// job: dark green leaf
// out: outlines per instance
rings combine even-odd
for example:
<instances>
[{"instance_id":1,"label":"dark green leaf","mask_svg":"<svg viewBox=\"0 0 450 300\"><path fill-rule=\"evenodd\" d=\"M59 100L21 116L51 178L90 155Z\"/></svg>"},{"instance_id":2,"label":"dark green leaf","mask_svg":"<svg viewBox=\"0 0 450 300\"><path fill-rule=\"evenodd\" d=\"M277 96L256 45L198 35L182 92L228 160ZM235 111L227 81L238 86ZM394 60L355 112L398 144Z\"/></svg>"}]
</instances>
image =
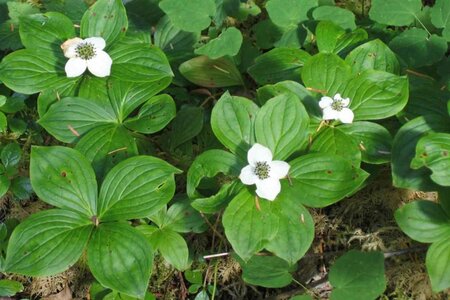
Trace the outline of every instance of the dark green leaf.
<instances>
[{"instance_id":1,"label":"dark green leaf","mask_svg":"<svg viewBox=\"0 0 450 300\"><path fill-rule=\"evenodd\" d=\"M431 281L433 291L438 292L442 291L450 287L450 240L448 237L432 244L428 250L426 260L427 271Z\"/></svg>"},{"instance_id":2,"label":"dark green leaf","mask_svg":"<svg viewBox=\"0 0 450 300\"><path fill-rule=\"evenodd\" d=\"M40 199L54 206L74 211L89 218L97 214L97 184L94 173L89 163L84 156L77 151L73 149L58 146L46 147L41 147L33 146L31 153L30 171L31 183L34 190Z\"/></svg>"},{"instance_id":3,"label":"dark green leaf","mask_svg":"<svg viewBox=\"0 0 450 300\"><path fill-rule=\"evenodd\" d=\"M232 96L227 92L225 92L213 108L211 118L211 126L215 135L224 146L241 158L246 158L248 149L255 143L254 126L255 119L259 109L255 103L245 98Z\"/></svg>"},{"instance_id":4,"label":"dark green leaf","mask_svg":"<svg viewBox=\"0 0 450 300\"><path fill-rule=\"evenodd\" d=\"M147 289L152 267L153 255L153 251L150 244L142 234L127 224L115 222L100 224L94 231L87 249L87 260L90 270L96 279L104 286L131 296L143 298Z\"/></svg>"},{"instance_id":5,"label":"dark green leaf","mask_svg":"<svg viewBox=\"0 0 450 300\"><path fill-rule=\"evenodd\" d=\"M216 59L225 56L229 56L231 57L237 55L239 51L242 44L243 39L242 35L240 31L234 27L226 28L217 38L211 40L206 44L195 50L195 53L199 55L205 55L212 59Z\"/></svg>"},{"instance_id":6,"label":"dark green leaf","mask_svg":"<svg viewBox=\"0 0 450 300\"><path fill-rule=\"evenodd\" d=\"M80 26L80 33L82 38L95 37L102 37L105 39L107 48L109 47L122 37L124 36L128 26L128 22L125 8L121 0L98 0L84 13Z\"/></svg>"},{"instance_id":7,"label":"dark green leaf","mask_svg":"<svg viewBox=\"0 0 450 300\"><path fill-rule=\"evenodd\" d=\"M260 256L256 255L245 263L241 264L242 270L242 276L245 282L254 285L270 288L280 288L289 285L293 279L290 273L290 265L285 261L275 256Z\"/></svg>"},{"instance_id":8,"label":"dark green leaf","mask_svg":"<svg viewBox=\"0 0 450 300\"><path fill-rule=\"evenodd\" d=\"M203 108L199 107L186 106L181 109L177 114L172 123L172 130L170 136L170 147L173 149L190 140L196 136L200 133L203 127L204 119L204 112Z\"/></svg>"},{"instance_id":9,"label":"dark green leaf","mask_svg":"<svg viewBox=\"0 0 450 300\"><path fill-rule=\"evenodd\" d=\"M167 14L175 26L186 31L193 32L198 32L208 27L211 22L211 18L215 16L216 8L214 0L192 0L185 2L181 2L177 0L162 0L159 4L160 8Z\"/></svg>"},{"instance_id":10,"label":"dark green leaf","mask_svg":"<svg viewBox=\"0 0 450 300\"><path fill-rule=\"evenodd\" d=\"M256 82L261 85L269 83L276 83L285 80L289 80L300 81L300 77L301 69L310 56L307 52L299 49L289 48L276 48L256 58L255 63L248 70L249 73Z\"/></svg>"},{"instance_id":11,"label":"dark green leaf","mask_svg":"<svg viewBox=\"0 0 450 300\"><path fill-rule=\"evenodd\" d=\"M171 200L175 191L175 185L174 174L181 172L163 160L149 156L136 156L123 161L114 167L106 176L101 187L98 202L98 215L100 220L105 221L132 219L147 217L156 212Z\"/></svg>"},{"instance_id":12,"label":"dark green leaf","mask_svg":"<svg viewBox=\"0 0 450 300\"><path fill-rule=\"evenodd\" d=\"M74 264L79 258L88 240L93 227L91 220L87 217L74 212L60 209L52 209L34 214L26 219L16 227L11 236L8 245L5 269L8 272L12 272L32 276L44 276L53 275L64 271Z\"/></svg>"}]
</instances>

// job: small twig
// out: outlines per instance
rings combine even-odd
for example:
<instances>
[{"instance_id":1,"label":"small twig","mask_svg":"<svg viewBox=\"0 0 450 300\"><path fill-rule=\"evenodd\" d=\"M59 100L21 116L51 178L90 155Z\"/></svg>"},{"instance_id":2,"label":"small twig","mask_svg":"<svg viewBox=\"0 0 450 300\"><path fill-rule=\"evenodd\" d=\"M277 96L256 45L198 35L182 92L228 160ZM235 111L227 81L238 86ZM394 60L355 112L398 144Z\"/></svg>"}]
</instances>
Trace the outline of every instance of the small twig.
<instances>
[{"instance_id":1,"label":"small twig","mask_svg":"<svg viewBox=\"0 0 450 300\"><path fill-rule=\"evenodd\" d=\"M122 151L127 150L127 147L123 147L121 148L120 148L113 150L109 152L108 151L108 155L114 154L114 153Z\"/></svg>"},{"instance_id":2,"label":"small twig","mask_svg":"<svg viewBox=\"0 0 450 300\"><path fill-rule=\"evenodd\" d=\"M206 260L207 259L209 259L221 257L228 256L232 253L230 252L225 252L216 254L208 255L202 257Z\"/></svg>"},{"instance_id":3,"label":"small twig","mask_svg":"<svg viewBox=\"0 0 450 300\"><path fill-rule=\"evenodd\" d=\"M421 73L410 69L406 69L406 73L408 73L416 76L425 78L430 79L434 81L436 80L432 77L426 74Z\"/></svg>"},{"instance_id":4,"label":"small twig","mask_svg":"<svg viewBox=\"0 0 450 300\"><path fill-rule=\"evenodd\" d=\"M325 94L328 92L325 90L316 89L311 87L307 87L305 88L309 91L317 92L318 93Z\"/></svg>"}]
</instances>

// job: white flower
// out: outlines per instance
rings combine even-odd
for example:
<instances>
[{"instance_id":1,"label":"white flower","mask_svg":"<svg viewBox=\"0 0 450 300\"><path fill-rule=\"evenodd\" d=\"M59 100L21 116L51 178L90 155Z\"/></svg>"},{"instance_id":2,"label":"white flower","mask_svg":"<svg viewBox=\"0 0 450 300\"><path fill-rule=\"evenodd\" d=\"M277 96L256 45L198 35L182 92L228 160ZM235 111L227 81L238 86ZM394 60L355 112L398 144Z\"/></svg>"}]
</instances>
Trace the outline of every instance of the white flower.
<instances>
[{"instance_id":1,"label":"white flower","mask_svg":"<svg viewBox=\"0 0 450 300\"><path fill-rule=\"evenodd\" d=\"M249 165L246 166L242 169L239 177L244 185L250 185L256 184L256 192L259 197L272 201L274 200L281 190L281 185L279 180L287 176L290 166L289 164L283 161L273 161L271 150L257 143L255 143L248 152L247 157Z\"/></svg>"},{"instance_id":2,"label":"white flower","mask_svg":"<svg viewBox=\"0 0 450 300\"><path fill-rule=\"evenodd\" d=\"M322 108L323 112L323 120L338 120L344 123L352 123L354 118L354 114L352 110L347 107L350 103L350 99L348 98L343 99L340 94L336 94L333 98L326 96L322 97L319 103L320 108Z\"/></svg>"},{"instance_id":3,"label":"white flower","mask_svg":"<svg viewBox=\"0 0 450 300\"><path fill-rule=\"evenodd\" d=\"M69 58L65 66L67 77L76 77L82 75L87 68L94 75L98 77L104 77L109 76L112 63L112 60L109 55L105 52L103 50L106 44L104 39L100 37L92 37L84 39L78 38L69 39L61 45L65 57Z\"/></svg>"}]
</instances>

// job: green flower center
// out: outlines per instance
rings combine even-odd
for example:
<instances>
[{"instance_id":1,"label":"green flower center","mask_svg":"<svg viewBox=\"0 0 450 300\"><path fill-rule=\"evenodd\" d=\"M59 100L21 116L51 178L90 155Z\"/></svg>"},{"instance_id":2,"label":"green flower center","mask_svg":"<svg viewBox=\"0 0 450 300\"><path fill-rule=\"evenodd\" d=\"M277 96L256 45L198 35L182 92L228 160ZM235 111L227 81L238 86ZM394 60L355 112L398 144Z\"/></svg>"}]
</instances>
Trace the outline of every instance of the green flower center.
<instances>
[{"instance_id":1,"label":"green flower center","mask_svg":"<svg viewBox=\"0 0 450 300\"><path fill-rule=\"evenodd\" d=\"M94 45L90 43L81 43L81 44L77 46L75 50L78 56L83 59L85 60L89 60L93 58L96 54L94 47Z\"/></svg>"},{"instance_id":2,"label":"green flower center","mask_svg":"<svg viewBox=\"0 0 450 300\"><path fill-rule=\"evenodd\" d=\"M257 162L255 167L254 170L255 175L257 175L260 180L263 180L269 178L269 175L270 167L267 162Z\"/></svg>"},{"instance_id":3,"label":"green flower center","mask_svg":"<svg viewBox=\"0 0 450 300\"><path fill-rule=\"evenodd\" d=\"M334 100L332 104L331 103L331 108L336 111L341 111L344 107L342 100Z\"/></svg>"}]
</instances>

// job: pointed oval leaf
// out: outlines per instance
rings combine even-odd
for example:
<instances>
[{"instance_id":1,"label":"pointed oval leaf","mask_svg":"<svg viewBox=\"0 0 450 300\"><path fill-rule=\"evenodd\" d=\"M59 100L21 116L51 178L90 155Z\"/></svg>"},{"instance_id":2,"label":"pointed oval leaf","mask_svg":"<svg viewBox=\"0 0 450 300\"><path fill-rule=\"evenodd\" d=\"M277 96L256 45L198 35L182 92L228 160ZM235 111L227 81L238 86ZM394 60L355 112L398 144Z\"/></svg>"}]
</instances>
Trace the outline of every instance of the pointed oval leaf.
<instances>
[{"instance_id":1,"label":"pointed oval leaf","mask_svg":"<svg viewBox=\"0 0 450 300\"><path fill-rule=\"evenodd\" d=\"M303 105L298 97L292 93L287 93L275 97L265 103L257 114L255 122L255 132L257 142L271 149L274 159L279 160L284 160L297 150L299 150L307 138L308 134L309 117Z\"/></svg>"},{"instance_id":2,"label":"pointed oval leaf","mask_svg":"<svg viewBox=\"0 0 450 300\"><path fill-rule=\"evenodd\" d=\"M350 52L347 56L345 60L352 68L354 74L359 74L366 70L376 70L383 71L395 74L400 74L400 65L396 56L390 48L379 39L376 39L359 46Z\"/></svg>"},{"instance_id":3,"label":"pointed oval leaf","mask_svg":"<svg viewBox=\"0 0 450 300\"><path fill-rule=\"evenodd\" d=\"M438 28L443 28L443 29L442 33L443 37L447 39L447 41L450 41L450 2L449 2L445 0L437 0L433 7L431 9L431 20L432 24Z\"/></svg>"},{"instance_id":4,"label":"pointed oval leaf","mask_svg":"<svg viewBox=\"0 0 450 300\"><path fill-rule=\"evenodd\" d=\"M176 111L176 107L175 103L173 99L170 95L165 94L159 95L153 97L144 104L140 109L136 117L129 118L124 122L124 126L132 130L142 133L149 134L157 132L161 130L175 117Z\"/></svg>"},{"instance_id":5,"label":"pointed oval leaf","mask_svg":"<svg viewBox=\"0 0 450 300\"><path fill-rule=\"evenodd\" d=\"M248 188L244 188L230 203L225 210L222 220L226 235L234 250L244 261L248 261L251 257L266 246L277 234L279 221L279 216L274 214L275 208L272 202L262 199L256 200L255 194L251 193ZM255 201L259 201L259 207Z\"/></svg>"},{"instance_id":6,"label":"pointed oval leaf","mask_svg":"<svg viewBox=\"0 0 450 300\"><path fill-rule=\"evenodd\" d=\"M101 221L123 220L147 217L156 212L171 200L175 191L175 185L174 174L181 172L163 160L149 156L137 156L123 161L114 167L106 176L100 190L98 204L98 216Z\"/></svg>"},{"instance_id":7,"label":"pointed oval leaf","mask_svg":"<svg viewBox=\"0 0 450 300\"><path fill-rule=\"evenodd\" d=\"M303 257L310 247L314 238L314 220L309 212L298 200L298 190L290 188L289 183L283 180L281 193L277 197L273 205L279 208L274 212L279 215L279 227L276 236L266 245L266 249L286 261L292 266Z\"/></svg>"},{"instance_id":8,"label":"pointed oval leaf","mask_svg":"<svg viewBox=\"0 0 450 300\"><path fill-rule=\"evenodd\" d=\"M102 125L111 124L111 125L117 122L116 116L110 107L101 106L92 100L75 97L69 97L61 100L52 105L45 115L39 120L39 124L45 128L49 133L59 140L68 143L74 142L81 136L92 129Z\"/></svg>"},{"instance_id":9,"label":"pointed oval leaf","mask_svg":"<svg viewBox=\"0 0 450 300\"><path fill-rule=\"evenodd\" d=\"M60 46L63 43L67 40L76 36L75 32L75 28L71 20L63 14L55 12L49 12L44 14L34 14L21 18L19 29L23 45L28 49L34 49L37 51L53 51L62 53Z\"/></svg>"},{"instance_id":10,"label":"pointed oval leaf","mask_svg":"<svg viewBox=\"0 0 450 300\"><path fill-rule=\"evenodd\" d=\"M447 237L439 241L432 244L428 250L426 257L426 263L427 271L431 280L432 288L434 292L439 292L449 288L450 286L450 238Z\"/></svg>"},{"instance_id":11,"label":"pointed oval leaf","mask_svg":"<svg viewBox=\"0 0 450 300\"><path fill-rule=\"evenodd\" d=\"M66 60L62 58L62 53L57 55L50 52L37 52L34 50L23 49L14 52L4 57L0 65L0 80L9 88L17 92L27 94L33 94L44 90L72 84L75 85L79 78L67 78L64 71L64 67Z\"/></svg>"},{"instance_id":12,"label":"pointed oval leaf","mask_svg":"<svg viewBox=\"0 0 450 300\"><path fill-rule=\"evenodd\" d=\"M121 44L113 48L108 52L113 61L111 69L111 77L120 80L138 83L152 83L161 84L161 81L169 80L173 75L170 65L164 53L158 48L152 45L142 44Z\"/></svg>"},{"instance_id":13,"label":"pointed oval leaf","mask_svg":"<svg viewBox=\"0 0 450 300\"><path fill-rule=\"evenodd\" d=\"M103 286L126 294L134 297L143 298L147 289L152 267L153 257L153 251L151 245L143 235L137 230L125 223L112 222L110 223L100 224L94 231L87 249L87 260L90 270L94 276Z\"/></svg>"},{"instance_id":14,"label":"pointed oval leaf","mask_svg":"<svg viewBox=\"0 0 450 300\"><path fill-rule=\"evenodd\" d=\"M170 133L170 140L169 142L171 149L176 149L175 148L192 139L196 136L202 131L204 124L204 109L201 107L188 106L184 106L178 112L176 116L171 124L172 129Z\"/></svg>"},{"instance_id":15,"label":"pointed oval leaf","mask_svg":"<svg viewBox=\"0 0 450 300\"><path fill-rule=\"evenodd\" d=\"M406 106L409 95L409 84L406 76L398 76L385 72L372 70L368 70L357 76L350 81L342 92L343 97L348 97L351 101L350 107L353 111L355 116L355 120L366 120L383 119L394 115L398 113Z\"/></svg>"},{"instance_id":16,"label":"pointed oval leaf","mask_svg":"<svg viewBox=\"0 0 450 300\"><path fill-rule=\"evenodd\" d=\"M268 13L272 22L279 26L284 27L288 27L296 25L309 19L308 16L308 12L313 8L318 6L318 0L272 0L267 2L266 7Z\"/></svg>"},{"instance_id":17,"label":"pointed oval leaf","mask_svg":"<svg viewBox=\"0 0 450 300\"><path fill-rule=\"evenodd\" d=\"M347 30L352 30L356 29L355 19L355 15L353 14L351 10L345 9L340 7L324 5L318 7L313 11L312 15L315 20L322 21L332 21L337 25Z\"/></svg>"},{"instance_id":18,"label":"pointed oval leaf","mask_svg":"<svg viewBox=\"0 0 450 300\"><path fill-rule=\"evenodd\" d=\"M358 144L361 151L361 155L362 161L373 164L378 164L390 162L392 143L393 138L389 131L386 128L379 124L370 122L355 122L351 124L345 124L339 127L340 130L352 138Z\"/></svg>"},{"instance_id":19,"label":"pointed oval leaf","mask_svg":"<svg viewBox=\"0 0 450 300\"><path fill-rule=\"evenodd\" d=\"M215 135L224 146L239 157L246 159L248 150L255 141L254 130L254 122L259 109L255 103L245 98L232 96L226 91L215 105L212 111L211 118L211 126Z\"/></svg>"},{"instance_id":20,"label":"pointed oval leaf","mask_svg":"<svg viewBox=\"0 0 450 300\"><path fill-rule=\"evenodd\" d=\"M395 213L395 218L397 223L402 230L404 232L413 239L423 243L430 243L438 241L446 236L450 236L450 216L446 214L440 205L429 201L414 201L398 209Z\"/></svg>"},{"instance_id":21,"label":"pointed oval leaf","mask_svg":"<svg viewBox=\"0 0 450 300\"><path fill-rule=\"evenodd\" d=\"M207 87L221 87L238 86L243 85L243 80L240 73L235 64L232 60L225 57L214 60L209 59L207 56L200 56L191 59L181 64L179 70L184 77L191 82L200 86Z\"/></svg>"},{"instance_id":22,"label":"pointed oval leaf","mask_svg":"<svg viewBox=\"0 0 450 300\"><path fill-rule=\"evenodd\" d=\"M86 158L76 150L69 148L57 146L47 147L40 147L34 146L31 151L30 174L31 184L35 192L41 200L57 207L71 210L87 216L89 218L96 215L97 207L97 184L93 170Z\"/></svg>"},{"instance_id":23,"label":"pointed oval leaf","mask_svg":"<svg viewBox=\"0 0 450 300\"><path fill-rule=\"evenodd\" d=\"M257 83L261 85L272 83L276 83L280 81L287 80L300 81L300 77L301 69L305 63L311 56L306 52L300 49L290 48L276 48L257 57L254 64L248 69L248 72Z\"/></svg>"},{"instance_id":24,"label":"pointed oval leaf","mask_svg":"<svg viewBox=\"0 0 450 300\"><path fill-rule=\"evenodd\" d=\"M108 47L124 36L128 26L128 21L124 5L121 0L99 0L94 3L83 15L80 26L80 33L82 38L95 37L102 37L105 39L107 47Z\"/></svg>"},{"instance_id":25,"label":"pointed oval leaf","mask_svg":"<svg viewBox=\"0 0 450 300\"><path fill-rule=\"evenodd\" d=\"M81 255L86 245L93 227L92 221L87 217L74 212L60 209L52 209L34 214L27 218L15 228L9 240L5 265L5 271L12 272L32 276L47 276L56 274L65 271L77 261Z\"/></svg>"},{"instance_id":26,"label":"pointed oval leaf","mask_svg":"<svg viewBox=\"0 0 450 300\"><path fill-rule=\"evenodd\" d=\"M130 157L138 155L138 150L136 140L126 128L118 124L112 124L100 125L100 124L87 133L80 139L75 148L79 151L91 162L98 179L102 179L110 169L120 162Z\"/></svg>"},{"instance_id":27,"label":"pointed oval leaf","mask_svg":"<svg viewBox=\"0 0 450 300\"><path fill-rule=\"evenodd\" d=\"M4 297L7 296L13 296L20 292L22 292L24 288L22 284L22 283L12 280L11 280L4 279L0 280L0 296Z\"/></svg>"},{"instance_id":28,"label":"pointed oval leaf","mask_svg":"<svg viewBox=\"0 0 450 300\"><path fill-rule=\"evenodd\" d=\"M429 168L432 172L431 179L439 185L450 186L450 178L449 174L450 166L450 159L449 155L450 149L450 134L442 133L434 133L421 138L418 142L416 148L416 155L411 162L411 168L416 169L423 167Z\"/></svg>"},{"instance_id":29,"label":"pointed oval leaf","mask_svg":"<svg viewBox=\"0 0 450 300\"><path fill-rule=\"evenodd\" d=\"M302 70L302 79L306 87L310 88L314 91L318 91L323 94L333 96L337 93L342 93L342 90L351 76L351 69L349 65L338 56L336 54L326 53L319 53L306 62Z\"/></svg>"},{"instance_id":30,"label":"pointed oval leaf","mask_svg":"<svg viewBox=\"0 0 450 300\"><path fill-rule=\"evenodd\" d=\"M164 258L167 262L173 266L178 270L186 270L189 266L189 251L188 246L186 242L182 236L178 233L172 230L166 228L164 229L159 229L153 232L148 238L149 241L153 249L158 251Z\"/></svg>"},{"instance_id":31,"label":"pointed oval leaf","mask_svg":"<svg viewBox=\"0 0 450 300\"><path fill-rule=\"evenodd\" d=\"M289 174L292 179L293 184L292 188L297 194L296 199L302 204L313 207L324 207L332 204L350 195L359 189L369 174L361 169L353 167L349 162L338 156L329 154L315 153L317 154L308 154L300 157L290 162L291 168Z\"/></svg>"},{"instance_id":32,"label":"pointed oval leaf","mask_svg":"<svg viewBox=\"0 0 450 300\"><path fill-rule=\"evenodd\" d=\"M292 276L290 273L290 267L288 263L279 257L273 256L260 256L256 255L246 262L241 263L242 271L242 276L245 282L254 285L270 288L279 288L287 286L292 282Z\"/></svg>"}]
</instances>

